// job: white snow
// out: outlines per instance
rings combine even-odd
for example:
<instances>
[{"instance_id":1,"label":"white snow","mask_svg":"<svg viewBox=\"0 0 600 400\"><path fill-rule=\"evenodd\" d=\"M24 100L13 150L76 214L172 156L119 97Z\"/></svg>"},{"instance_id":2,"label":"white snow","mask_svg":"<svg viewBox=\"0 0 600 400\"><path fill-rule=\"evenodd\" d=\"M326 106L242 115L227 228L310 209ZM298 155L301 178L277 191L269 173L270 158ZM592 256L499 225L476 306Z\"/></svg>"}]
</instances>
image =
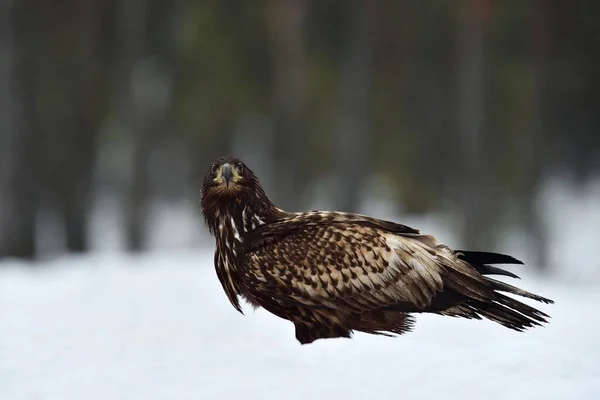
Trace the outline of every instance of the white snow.
<instances>
[{"instance_id":1,"label":"white snow","mask_svg":"<svg viewBox=\"0 0 600 400\"><path fill-rule=\"evenodd\" d=\"M532 268L519 266L512 269L524 278L515 284L556 300L556 305L538 305L552 316L549 325L519 334L488 321L470 321L438 316L418 316L415 331L393 339L358 334L352 339L321 340L303 347L295 340L293 325L261 310L245 307L246 317L231 308L213 270L212 242L202 237L199 250L156 250L140 255L129 255L105 248L85 256L62 256L30 264L8 260L0 262L0 400L189 399L365 399L372 396L378 399L597 399L600 393L600 324L597 317L600 300L600 287L593 278L599 277L598 258L593 256L599 233L598 202L593 206L568 208L572 218L558 217L564 229L556 229L553 238L566 253L562 270L552 279L542 280L530 272ZM565 280L570 270L574 276L585 263L585 279ZM428 233L438 233L433 224Z\"/></svg>"},{"instance_id":2,"label":"white snow","mask_svg":"<svg viewBox=\"0 0 600 400\"><path fill-rule=\"evenodd\" d=\"M236 313L226 300L212 268L212 253L205 252L150 253L144 256L98 255L54 259L38 266L4 265L0 267L0 399L223 399L243 397L247 399L365 398L371 394L381 399L446 397L468 399L593 399L600 393L600 328L596 317L600 296L596 286L569 287L535 280L527 274L519 284L556 300L555 306L542 306L553 317L549 325L520 334L486 321L470 321L432 316L419 316L415 331L395 339L357 334L354 339L321 340L304 347L296 342L292 325L263 311L246 308L246 317Z\"/></svg>"}]
</instances>

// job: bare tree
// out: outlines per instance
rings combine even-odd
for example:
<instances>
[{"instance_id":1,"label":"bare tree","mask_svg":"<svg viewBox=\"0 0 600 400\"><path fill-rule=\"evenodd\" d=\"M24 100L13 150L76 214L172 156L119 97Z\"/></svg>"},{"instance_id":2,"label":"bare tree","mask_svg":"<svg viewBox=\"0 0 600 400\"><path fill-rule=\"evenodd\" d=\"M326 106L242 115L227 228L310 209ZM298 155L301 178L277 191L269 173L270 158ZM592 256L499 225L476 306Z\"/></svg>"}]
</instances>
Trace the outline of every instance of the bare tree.
<instances>
[{"instance_id":1,"label":"bare tree","mask_svg":"<svg viewBox=\"0 0 600 400\"><path fill-rule=\"evenodd\" d=\"M121 3L119 14L119 36L123 38L120 49L120 58L118 70L118 86L115 94L119 100L118 115L120 122L129 134L128 136L131 147L131 171L130 182L125 201L125 226L127 247L131 250L142 250L145 240L145 229L148 210L148 173L147 166L150 149L148 134L143 130L142 117L136 103L136 97L134 91L135 85L133 79L135 68L144 56L146 45L146 26L148 15L147 0L133 0Z\"/></svg>"},{"instance_id":2,"label":"bare tree","mask_svg":"<svg viewBox=\"0 0 600 400\"><path fill-rule=\"evenodd\" d=\"M15 102L14 95L14 82L15 44L12 9L13 5L12 1L3 0L0 4L0 125L0 256L7 252L9 234L8 230L9 218L12 206L9 192L11 141L15 136L16 122L14 106Z\"/></svg>"},{"instance_id":3,"label":"bare tree","mask_svg":"<svg viewBox=\"0 0 600 400\"><path fill-rule=\"evenodd\" d=\"M546 2L542 0L534 0L532 6L530 27L531 37L531 71L532 93L531 101L532 109L532 121L531 128L519 143L521 147L521 158L524 163L522 170L524 185L522 189L523 197L522 211L524 215L524 224L530 238L537 268L542 272L546 272L548 267L548 234L539 202L544 158L547 148L544 138L546 108L548 64L547 56L549 44L548 13L546 9Z\"/></svg>"},{"instance_id":4,"label":"bare tree","mask_svg":"<svg viewBox=\"0 0 600 400\"><path fill-rule=\"evenodd\" d=\"M274 146L275 167L278 172L277 184L274 196L279 204L287 208L295 208L300 206L301 197L304 192L306 179L304 166L307 131L306 117L308 93L308 78L307 63L304 45L306 4L306 0L267 0L266 6L267 23L269 30L271 60L273 67L273 78L272 97L274 112L275 129Z\"/></svg>"},{"instance_id":5,"label":"bare tree","mask_svg":"<svg viewBox=\"0 0 600 400\"><path fill-rule=\"evenodd\" d=\"M120 101L118 113L121 123L128 133L131 146L131 175L125 203L125 220L127 248L136 251L143 249L146 241L146 224L149 210L150 182L148 163L154 142L159 132L165 130L166 110L168 105L171 81L156 38L150 38L150 32L158 26L164 26L168 15L152 11L159 9L164 12L164 6L171 2L136 0L122 2L120 13L120 35L123 39L118 73L119 77L116 94Z\"/></svg>"},{"instance_id":6,"label":"bare tree","mask_svg":"<svg viewBox=\"0 0 600 400\"><path fill-rule=\"evenodd\" d=\"M491 0L463 0L461 10L461 25L458 42L459 58L459 97L458 112L459 133L457 150L460 154L458 160L459 174L455 183L458 194L454 197L459 200L463 218L462 242L465 247L482 248L490 244L491 238L489 233L492 219L491 195L486 156L485 131L485 103L484 91L485 87L484 42L485 30L491 7Z\"/></svg>"},{"instance_id":7,"label":"bare tree","mask_svg":"<svg viewBox=\"0 0 600 400\"><path fill-rule=\"evenodd\" d=\"M369 140L370 134L369 92L371 83L372 65L373 27L374 10L376 2L367 2L356 0L352 2L354 21L352 29L353 35L342 70L339 94L339 105L336 130L334 138L335 181L339 185L335 193L335 207L340 210L357 212L359 206L361 191L364 186L370 163L370 145Z\"/></svg>"},{"instance_id":8,"label":"bare tree","mask_svg":"<svg viewBox=\"0 0 600 400\"><path fill-rule=\"evenodd\" d=\"M36 255L36 219L38 202L35 178L38 157L36 153L34 120L36 121L33 104L34 78L35 63L29 58L35 47L35 28L27 23L27 8L24 2L3 1L0 8L0 158L0 255L30 258Z\"/></svg>"},{"instance_id":9,"label":"bare tree","mask_svg":"<svg viewBox=\"0 0 600 400\"><path fill-rule=\"evenodd\" d=\"M93 0L78 0L72 4L75 21L73 28L78 34L74 44L74 54L67 55L77 60L76 70L64 85L70 88L70 98L72 106L65 125L66 147L61 175L65 180L59 193L62 216L64 223L67 250L79 252L88 250L88 231L87 226L92 190L92 179L96 156L96 143L101 123L106 113L104 81L102 82L102 66L100 60L99 50L104 39L103 18L107 10L106 3Z\"/></svg>"}]
</instances>

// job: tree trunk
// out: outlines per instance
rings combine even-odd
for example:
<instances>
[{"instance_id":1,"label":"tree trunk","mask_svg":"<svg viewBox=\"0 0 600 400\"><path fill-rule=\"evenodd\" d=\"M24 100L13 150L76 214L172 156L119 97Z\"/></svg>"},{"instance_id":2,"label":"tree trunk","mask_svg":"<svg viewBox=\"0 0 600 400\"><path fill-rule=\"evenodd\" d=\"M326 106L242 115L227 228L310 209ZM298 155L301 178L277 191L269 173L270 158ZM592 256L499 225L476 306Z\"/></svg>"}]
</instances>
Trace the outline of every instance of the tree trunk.
<instances>
[{"instance_id":1,"label":"tree trunk","mask_svg":"<svg viewBox=\"0 0 600 400\"><path fill-rule=\"evenodd\" d=\"M142 0L133 0L121 3L120 16L120 35L123 39L119 69L119 86L116 92L120 102L118 113L121 124L129 133L132 154L130 183L127 190L125 201L125 217L126 247L132 251L143 250L146 239L146 223L148 211L148 175L147 164L150 150L148 140L148 135L144 132L134 90L135 85L133 80L136 66L140 63L144 55L146 43L146 24L148 12L146 2Z\"/></svg>"},{"instance_id":2,"label":"tree trunk","mask_svg":"<svg viewBox=\"0 0 600 400\"><path fill-rule=\"evenodd\" d=\"M529 235L535 259L534 264L540 272L547 272L548 266L548 242L547 231L539 202L544 158L547 149L544 138L544 119L546 107L547 88L547 72L548 66L547 59L549 34L546 5L545 0L535 0L533 3L531 27L531 38L532 64L531 68L532 90L532 125L528 135L520 143L525 146L523 159L526 163L523 172L525 176L525 194L524 215L525 227Z\"/></svg>"},{"instance_id":3,"label":"tree trunk","mask_svg":"<svg viewBox=\"0 0 600 400\"><path fill-rule=\"evenodd\" d=\"M10 191L11 143L16 134L17 126L17 120L15 111L14 84L16 50L13 23L13 2L4 0L0 5L0 257L5 254L10 236L8 225L12 207L12 198Z\"/></svg>"},{"instance_id":4,"label":"tree trunk","mask_svg":"<svg viewBox=\"0 0 600 400\"><path fill-rule=\"evenodd\" d=\"M79 0L73 4L76 22L72 28L79 34L74 47L78 63L75 73L70 82L65 82L65 86L71 86L70 97L72 103L70 121L66 121L66 142L68 150L68 162L63 162L63 173L68 179L60 196L64 224L67 250L74 252L88 251L88 219L92 186L93 170L95 163L96 142L102 120L106 110L100 72L99 49L101 42L103 8L100 3L90 0Z\"/></svg>"},{"instance_id":5,"label":"tree trunk","mask_svg":"<svg viewBox=\"0 0 600 400\"><path fill-rule=\"evenodd\" d=\"M484 75L484 33L491 6L491 0L462 0L462 16L459 43L459 133L457 151L461 152L458 181L455 185L459 191L456 197L460 202L463 218L462 245L476 249L483 249L491 244L492 213L490 188L485 150L484 129L485 122Z\"/></svg>"},{"instance_id":6,"label":"tree trunk","mask_svg":"<svg viewBox=\"0 0 600 400\"><path fill-rule=\"evenodd\" d=\"M0 7L0 94L0 151L1 155L0 188L0 256L8 256L26 258L33 258L36 253L36 220L38 201L35 175L38 158L36 153L34 99L34 90L35 64L29 57L34 52L35 42L35 28L31 26L27 18L26 5L21 2L4 1Z\"/></svg>"},{"instance_id":7,"label":"tree trunk","mask_svg":"<svg viewBox=\"0 0 600 400\"><path fill-rule=\"evenodd\" d=\"M348 56L343 66L339 102L335 140L333 147L335 164L335 180L337 187L335 191L334 207L340 211L359 212L361 196L368 173L368 167L370 163L370 145L369 138L370 134L369 91L371 82L372 64L373 20L374 2L364 2L360 0L353 1L354 14L353 37L348 50Z\"/></svg>"},{"instance_id":8,"label":"tree trunk","mask_svg":"<svg viewBox=\"0 0 600 400\"><path fill-rule=\"evenodd\" d=\"M132 151L131 179L127 194L125 212L127 248L132 251L139 251L144 249L146 242L146 228L149 211L150 183L149 159L154 143L160 132L165 131L168 102L170 98L171 80L166 55L169 49L155 37L150 36L154 27L163 26L168 23L172 3L161 0L149 1L134 0L122 3L121 16L121 35L125 38L122 49L120 71L120 97L123 101L120 107L120 120L129 133Z\"/></svg>"},{"instance_id":9,"label":"tree trunk","mask_svg":"<svg viewBox=\"0 0 600 400\"><path fill-rule=\"evenodd\" d=\"M275 116L274 115L275 133L273 150L275 167L277 171L277 185L275 185L274 200L284 208L295 209L300 207L306 184L307 161L305 157L311 158L306 153L307 124L306 124L308 72L304 45L306 0L270 0L266 2L267 22L269 30L270 47L274 78L272 92Z\"/></svg>"}]
</instances>

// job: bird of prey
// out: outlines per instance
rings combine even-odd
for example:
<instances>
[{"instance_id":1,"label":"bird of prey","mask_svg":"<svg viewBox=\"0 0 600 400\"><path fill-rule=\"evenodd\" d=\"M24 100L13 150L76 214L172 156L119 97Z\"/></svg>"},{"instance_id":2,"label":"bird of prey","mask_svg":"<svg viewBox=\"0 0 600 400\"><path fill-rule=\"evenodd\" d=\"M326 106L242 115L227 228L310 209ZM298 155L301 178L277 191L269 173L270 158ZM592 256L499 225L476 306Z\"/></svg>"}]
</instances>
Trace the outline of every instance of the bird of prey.
<instances>
[{"instance_id":1,"label":"bird of prey","mask_svg":"<svg viewBox=\"0 0 600 400\"><path fill-rule=\"evenodd\" d=\"M430 313L472 319L488 319L518 332L546 322L548 315L508 295L515 295L547 303L553 301L495 279L490 275L517 276L491 264L523 264L509 255L486 252L453 250L432 236L401 224L352 213L319 211L287 212L275 206L268 198L254 173L238 158L228 156L219 158L212 164L202 184L201 203L203 217L210 232L216 239L214 262L218 278L232 306L243 314L240 303L242 299L294 324L296 339L303 345L319 339L349 337L356 331L372 334L392 336L404 333L412 329L415 313Z\"/></svg>"}]
</instances>

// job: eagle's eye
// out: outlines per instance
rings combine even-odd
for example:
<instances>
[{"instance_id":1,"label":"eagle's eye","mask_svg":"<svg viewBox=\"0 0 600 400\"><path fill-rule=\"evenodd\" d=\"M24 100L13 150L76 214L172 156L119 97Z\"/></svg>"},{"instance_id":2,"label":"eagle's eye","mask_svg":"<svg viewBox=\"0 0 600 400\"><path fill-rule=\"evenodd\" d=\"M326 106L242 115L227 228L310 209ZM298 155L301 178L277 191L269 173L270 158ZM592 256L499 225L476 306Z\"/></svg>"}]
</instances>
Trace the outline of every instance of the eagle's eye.
<instances>
[{"instance_id":1,"label":"eagle's eye","mask_svg":"<svg viewBox=\"0 0 600 400\"><path fill-rule=\"evenodd\" d=\"M217 165L214 163L213 163L210 170L213 175L217 173Z\"/></svg>"},{"instance_id":2,"label":"eagle's eye","mask_svg":"<svg viewBox=\"0 0 600 400\"><path fill-rule=\"evenodd\" d=\"M244 164L242 162L238 162L236 165L236 169L238 170L238 173L242 173L244 170Z\"/></svg>"}]
</instances>

